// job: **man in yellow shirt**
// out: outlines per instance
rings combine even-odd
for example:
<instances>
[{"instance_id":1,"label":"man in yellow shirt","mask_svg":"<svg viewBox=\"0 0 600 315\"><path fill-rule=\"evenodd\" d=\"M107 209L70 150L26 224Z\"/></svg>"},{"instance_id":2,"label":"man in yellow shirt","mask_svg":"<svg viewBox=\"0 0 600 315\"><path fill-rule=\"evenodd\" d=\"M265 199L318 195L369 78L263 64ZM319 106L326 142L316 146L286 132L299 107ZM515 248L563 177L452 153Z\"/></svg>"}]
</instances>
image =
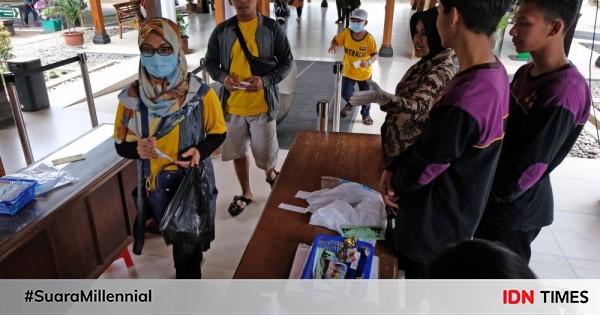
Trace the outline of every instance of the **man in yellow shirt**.
<instances>
[{"instance_id":1,"label":"man in yellow shirt","mask_svg":"<svg viewBox=\"0 0 600 315\"><path fill-rule=\"evenodd\" d=\"M277 163L278 145L276 134L276 118L279 107L279 94L277 84L285 78L291 69L293 59L290 46L285 33L277 22L257 12L257 0L231 0L236 11L236 15L218 25L211 34L206 55L207 70L213 79L224 84L219 92L228 131L227 137L222 147L222 161L233 160L236 174L243 194L235 196L227 211L233 216L240 214L252 201L253 197L249 182L249 160L247 149L249 143L257 166L265 172L266 180L272 187L279 174L275 169ZM256 59L274 61L275 65L265 70L265 66L257 67Z\"/></svg>"},{"instance_id":2,"label":"man in yellow shirt","mask_svg":"<svg viewBox=\"0 0 600 315\"><path fill-rule=\"evenodd\" d=\"M370 89L367 81L371 78L372 69L371 65L378 59L377 46L374 37L364 29L368 22L368 14L366 10L362 9L355 9L351 14L349 28L345 29L333 38L328 52L335 54L338 46L344 46L342 87L342 98L346 101L346 105L341 111L342 118L346 117L352 112L353 108L349 101L350 97L354 94L354 87L357 83L360 91L365 91ZM370 104L365 104L361 106L362 121L366 125L372 125L373 121L370 115Z\"/></svg>"}]
</instances>

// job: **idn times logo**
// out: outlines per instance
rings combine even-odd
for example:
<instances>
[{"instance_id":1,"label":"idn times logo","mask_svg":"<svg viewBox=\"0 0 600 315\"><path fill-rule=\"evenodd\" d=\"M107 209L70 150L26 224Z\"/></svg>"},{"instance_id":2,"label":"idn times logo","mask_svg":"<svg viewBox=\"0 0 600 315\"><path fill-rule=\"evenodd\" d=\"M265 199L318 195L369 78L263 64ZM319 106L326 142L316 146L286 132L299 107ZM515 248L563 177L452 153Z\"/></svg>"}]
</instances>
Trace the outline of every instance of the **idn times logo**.
<instances>
[{"instance_id":1,"label":"idn times logo","mask_svg":"<svg viewBox=\"0 0 600 315\"><path fill-rule=\"evenodd\" d=\"M502 291L502 300L503 304L508 304L512 305L519 304L535 304L537 299L537 303L554 304L575 304L579 303L583 304L588 303L589 299L587 290L577 291L541 290L537 292L534 290L520 290L510 289Z\"/></svg>"}]
</instances>

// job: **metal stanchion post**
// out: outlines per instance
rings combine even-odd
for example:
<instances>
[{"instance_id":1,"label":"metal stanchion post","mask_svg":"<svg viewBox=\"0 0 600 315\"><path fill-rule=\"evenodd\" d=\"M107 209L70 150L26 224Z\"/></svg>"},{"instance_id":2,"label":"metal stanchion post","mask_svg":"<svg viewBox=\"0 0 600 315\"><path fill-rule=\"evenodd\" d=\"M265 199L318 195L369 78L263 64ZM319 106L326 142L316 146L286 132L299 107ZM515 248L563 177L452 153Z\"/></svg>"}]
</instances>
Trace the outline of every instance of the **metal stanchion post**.
<instances>
[{"instance_id":1,"label":"metal stanchion post","mask_svg":"<svg viewBox=\"0 0 600 315\"><path fill-rule=\"evenodd\" d=\"M24 154L27 165L32 164L34 160L28 136L25 126L22 114L21 107L18 97L17 91L15 85L16 79L13 73L7 72L3 74L6 85L6 91L11 105L11 109L13 114L19 137Z\"/></svg>"},{"instance_id":2,"label":"metal stanchion post","mask_svg":"<svg viewBox=\"0 0 600 315\"><path fill-rule=\"evenodd\" d=\"M87 60L85 53L78 53L78 55L81 71L82 78L88 106L88 109L91 121L92 127L98 126L98 120L92 92L86 60Z\"/></svg>"},{"instance_id":3,"label":"metal stanchion post","mask_svg":"<svg viewBox=\"0 0 600 315\"><path fill-rule=\"evenodd\" d=\"M200 67L202 72L201 77L203 81L205 84L209 84L210 80L210 77L207 71L206 70L206 60L205 58L201 58L200 61Z\"/></svg>"},{"instance_id":4,"label":"metal stanchion post","mask_svg":"<svg viewBox=\"0 0 600 315\"><path fill-rule=\"evenodd\" d=\"M318 118L317 131L327 131L328 123L328 113L329 105L327 100L319 100L317 104L317 112Z\"/></svg>"},{"instance_id":5,"label":"metal stanchion post","mask_svg":"<svg viewBox=\"0 0 600 315\"><path fill-rule=\"evenodd\" d=\"M338 61L334 63L334 69L333 69L335 76L335 91L333 105L333 121L332 132L339 132L341 115L340 117L341 103L341 88L342 66L342 62Z\"/></svg>"}]
</instances>

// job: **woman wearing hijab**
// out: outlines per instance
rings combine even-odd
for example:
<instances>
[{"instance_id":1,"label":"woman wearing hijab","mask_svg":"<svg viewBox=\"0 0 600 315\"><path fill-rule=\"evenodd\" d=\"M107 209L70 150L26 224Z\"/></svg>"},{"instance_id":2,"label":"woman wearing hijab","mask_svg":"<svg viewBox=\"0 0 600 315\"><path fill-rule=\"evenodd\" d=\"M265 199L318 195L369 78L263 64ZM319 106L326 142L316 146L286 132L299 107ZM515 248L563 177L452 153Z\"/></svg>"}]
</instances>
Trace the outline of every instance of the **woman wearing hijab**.
<instances>
[{"instance_id":1,"label":"woman wearing hijab","mask_svg":"<svg viewBox=\"0 0 600 315\"><path fill-rule=\"evenodd\" d=\"M441 40L436 26L437 14L437 8L433 8L426 11L417 12L411 16L410 27L416 57L422 57L417 63L410 67L396 87L395 96L384 91L374 82L370 82L371 90L356 93L350 99L350 103L356 106L373 102L378 103L387 114L381 129L382 143L384 155L389 162L412 144L421 132L427 117L428 112L437 97L456 73L453 63L453 51L442 47Z\"/></svg>"},{"instance_id":2,"label":"woman wearing hijab","mask_svg":"<svg viewBox=\"0 0 600 315\"><path fill-rule=\"evenodd\" d=\"M196 167L203 163L209 185L210 207L208 218L200 236L199 245L176 240L173 244L173 255L177 278L201 278L200 266L203 254L210 246L210 242L214 239L214 220L217 193L213 168L210 155L225 140L226 128L220 103L215 92L198 77L187 71L187 63L180 43L178 28L172 21L162 18L152 18L143 24L139 32L138 44L141 53L138 79L119 94L119 104L116 117L114 137L118 154L126 158L137 160L138 180L136 195L137 216L134 225L134 254L141 254L144 241L146 220L152 217L159 222L164 208L155 206L151 201L153 196L157 196L157 188L165 189L168 184L172 195L181 181L171 181L172 177L163 182L162 174L172 170L174 175L185 168Z\"/></svg>"}]
</instances>

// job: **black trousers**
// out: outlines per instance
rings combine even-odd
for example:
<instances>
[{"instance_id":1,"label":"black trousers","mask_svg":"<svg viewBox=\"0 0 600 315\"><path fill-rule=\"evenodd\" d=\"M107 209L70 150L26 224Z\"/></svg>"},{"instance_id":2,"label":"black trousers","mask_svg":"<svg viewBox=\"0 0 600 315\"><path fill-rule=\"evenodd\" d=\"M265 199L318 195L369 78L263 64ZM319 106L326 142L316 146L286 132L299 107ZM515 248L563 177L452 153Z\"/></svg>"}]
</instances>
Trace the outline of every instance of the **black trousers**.
<instances>
[{"instance_id":1,"label":"black trousers","mask_svg":"<svg viewBox=\"0 0 600 315\"><path fill-rule=\"evenodd\" d=\"M343 18L345 22L345 27L348 28L349 26L349 18L353 10L347 9L349 8L344 8L343 11Z\"/></svg>"},{"instance_id":2,"label":"black trousers","mask_svg":"<svg viewBox=\"0 0 600 315\"><path fill-rule=\"evenodd\" d=\"M336 6L338 18L338 21L342 21L344 17L343 14L344 0L336 0Z\"/></svg>"},{"instance_id":3,"label":"black trousers","mask_svg":"<svg viewBox=\"0 0 600 315\"><path fill-rule=\"evenodd\" d=\"M177 242L173 244L173 255L176 272L176 279L201 279L201 266L203 255L201 247L193 244Z\"/></svg>"},{"instance_id":4,"label":"black trousers","mask_svg":"<svg viewBox=\"0 0 600 315\"><path fill-rule=\"evenodd\" d=\"M474 237L494 241L500 242L517 254L527 263L529 263L531 256L531 244L535 238L539 235L541 228L523 232L524 231L511 231L483 224L478 227L475 233Z\"/></svg>"}]
</instances>

